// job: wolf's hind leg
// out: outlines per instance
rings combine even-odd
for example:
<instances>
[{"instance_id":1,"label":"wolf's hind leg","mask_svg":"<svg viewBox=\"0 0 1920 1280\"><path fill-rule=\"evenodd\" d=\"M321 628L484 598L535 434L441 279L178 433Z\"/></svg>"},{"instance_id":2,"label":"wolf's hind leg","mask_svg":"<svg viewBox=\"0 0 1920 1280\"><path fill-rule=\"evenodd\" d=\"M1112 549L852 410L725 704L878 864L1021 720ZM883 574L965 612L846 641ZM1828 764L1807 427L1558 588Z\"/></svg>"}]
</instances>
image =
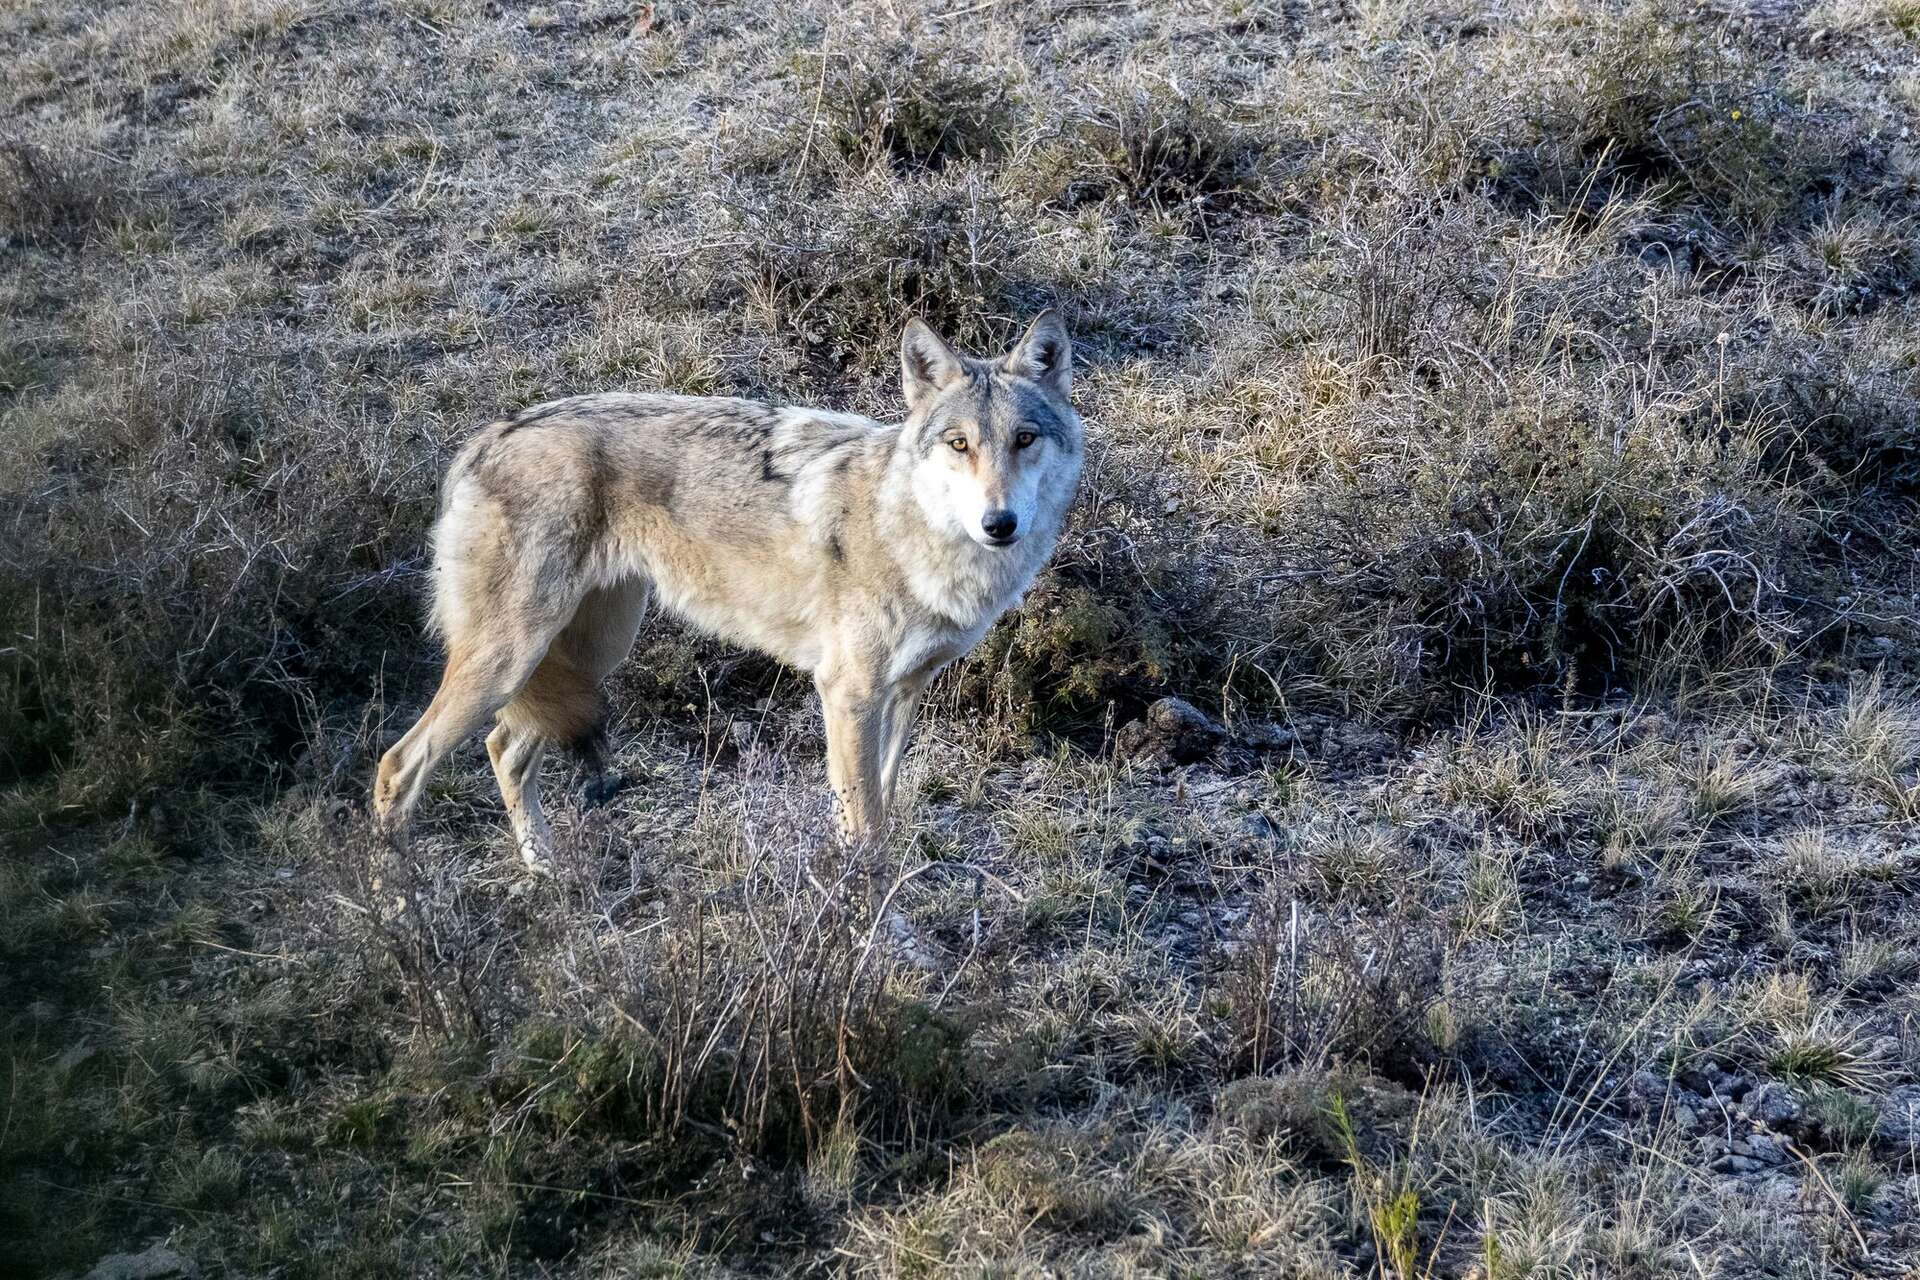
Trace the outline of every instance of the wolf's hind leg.
<instances>
[{"instance_id":1,"label":"wolf's hind leg","mask_svg":"<svg viewBox=\"0 0 1920 1280\"><path fill-rule=\"evenodd\" d=\"M551 832L542 810L538 789L538 767L545 744L560 745L577 752L590 772L587 800L602 804L618 790L619 779L607 771L605 755L606 706L598 685L627 654L643 618L648 597L646 581L635 579L587 591L525 684L499 712L500 727L489 740L490 752L498 738L495 769L523 861L537 870L544 869L551 846Z\"/></svg>"},{"instance_id":2,"label":"wolf's hind leg","mask_svg":"<svg viewBox=\"0 0 1920 1280\"><path fill-rule=\"evenodd\" d=\"M402 832L430 774L458 744L471 735L514 696L540 662L548 640L546 633L525 632L517 636L493 637L478 645L455 644L439 688L426 711L379 763L374 795L375 817L382 828L395 838Z\"/></svg>"},{"instance_id":3,"label":"wolf's hind leg","mask_svg":"<svg viewBox=\"0 0 1920 1280\"><path fill-rule=\"evenodd\" d=\"M607 708L597 688L629 654L650 602L650 585L645 578L634 577L588 591L552 648L592 685L599 715L591 730L567 743L578 755L587 777L582 793L585 803L595 806L608 803L623 785L623 777L610 769L607 757Z\"/></svg>"},{"instance_id":4,"label":"wolf's hind leg","mask_svg":"<svg viewBox=\"0 0 1920 1280\"><path fill-rule=\"evenodd\" d=\"M486 744L521 857L532 869L544 869L552 841L550 826L542 810L538 788L539 768L546 749L546 741L536 733L516 730L503 719L488 736Z\"/></svg>"},{"instance_id":5,"label":"wolf's hind leg","mask_svg":"<svg viewBox=\"0 0 1920 1280\"><path fill-rule=\"evenodd\" d=\"M534 871L547 871L552 838L539 797L538 765L548 743L576 748L595 739L602 731L605 707L595 684L556 642L514 697L499 709L499 725L489 743L490 753L498 746L494 759L496 775L522 860Z\"/></svg>"}]
</instances>

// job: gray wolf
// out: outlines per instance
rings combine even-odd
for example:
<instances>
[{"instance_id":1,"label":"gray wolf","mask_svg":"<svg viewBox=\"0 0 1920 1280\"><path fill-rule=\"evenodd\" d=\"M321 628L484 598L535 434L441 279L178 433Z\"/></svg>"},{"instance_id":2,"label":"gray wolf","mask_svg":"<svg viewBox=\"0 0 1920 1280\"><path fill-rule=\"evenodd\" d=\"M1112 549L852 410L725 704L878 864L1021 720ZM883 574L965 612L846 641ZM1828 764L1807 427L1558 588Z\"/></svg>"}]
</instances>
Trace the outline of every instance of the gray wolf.
<instances>
[{"instance_id":1,"label":"gray wolf","mask_svg":"<svg viewBox=\"0 0 1920 1280\"><path fill-rule=\"evenodd\" d=\"M1018 601L1051 554L1075 491L1084 449L1083 425L1071 405L1072 346L1061 320L1049 310L1004 357L980 360L956 352L919 319L906 326L900 348L906 419L895 426L848 414L767 406L738 399L611 393L556 400L486 426L460 450L446 477L434 538L433 627L446 642L445 674L427 710L380 762L373 796L376 822L397 840L430 774L453 748L494 718L486 744L522 859L543 870L552 838L536 789L539 765L550 743L576 748L604 778L602 681L628 653L650 604L718 637L762 651L813 676L825 716L829 772L843 835L856 841L876 835L890 806L918 703L934 675L973 648L993 621Z\"/></svg>"}]
</instances>

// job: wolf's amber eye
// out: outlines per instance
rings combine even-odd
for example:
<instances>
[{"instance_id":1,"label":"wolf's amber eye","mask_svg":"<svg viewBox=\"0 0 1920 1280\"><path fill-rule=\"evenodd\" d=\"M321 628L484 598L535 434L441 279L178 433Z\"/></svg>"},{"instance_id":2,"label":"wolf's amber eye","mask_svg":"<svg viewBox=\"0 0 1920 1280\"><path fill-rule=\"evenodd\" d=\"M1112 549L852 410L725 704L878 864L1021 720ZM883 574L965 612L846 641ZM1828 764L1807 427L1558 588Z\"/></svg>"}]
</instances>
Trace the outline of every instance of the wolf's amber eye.
<instances>
[{"instance_id":1,"label":"wolf's amber eye","mask_svg":"<svg viewBox=\"0 0 1920 1280\"><path fill-rule=\"evenodd\" d=\"M965 453L968 449L968 443L964 438L954 437L947 442L955 453Z\"/></svg>"},{"instance_id":2,"label":"wolf's amber eye","mask_svg":"<svg viewBox=\"0 0 1920 1280\"><path fill-rule=\"evenodd\" d=\"M1017 434L1015 440L1016 447L1023 449L1032 445L1037 437L1033 431L1022 431Z\"/></svg>"}]
</instances>

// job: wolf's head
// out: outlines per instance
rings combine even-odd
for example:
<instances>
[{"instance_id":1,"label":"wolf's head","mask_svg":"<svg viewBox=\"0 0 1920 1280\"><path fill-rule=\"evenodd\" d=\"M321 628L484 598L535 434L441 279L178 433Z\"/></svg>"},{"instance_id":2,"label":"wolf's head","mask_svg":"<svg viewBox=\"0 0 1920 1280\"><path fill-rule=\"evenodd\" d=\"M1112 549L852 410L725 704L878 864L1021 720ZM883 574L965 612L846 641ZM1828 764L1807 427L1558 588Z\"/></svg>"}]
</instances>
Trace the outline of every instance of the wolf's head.
<instances>
[{"instance_id":1,"label":"wolf's head","mask_svg":"<svg viewBox=\"0 0 1920 1280\"><path fill-rule=\"evenodd\" d=\"M903 334L901 355L904 389L909 408L901 443L912 462L914 495L934 526L962 533L984 547L1007 548L1034 532L1055 533L1072 497L1082 458L1083 428L1071 405L1071 345L1063 324L1053 311L1042 313L1009 353L996 359L976 359L956 353L921 320L910 321Z\"/></svg>"}]
</instances>

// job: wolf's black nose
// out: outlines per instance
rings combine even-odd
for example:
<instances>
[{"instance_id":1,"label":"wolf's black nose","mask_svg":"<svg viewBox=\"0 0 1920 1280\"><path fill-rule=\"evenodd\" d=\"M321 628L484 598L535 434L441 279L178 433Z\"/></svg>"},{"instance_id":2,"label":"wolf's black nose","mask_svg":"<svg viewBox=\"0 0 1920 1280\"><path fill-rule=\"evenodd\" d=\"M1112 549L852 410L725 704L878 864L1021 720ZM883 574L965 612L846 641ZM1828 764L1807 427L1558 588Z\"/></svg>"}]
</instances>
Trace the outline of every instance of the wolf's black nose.
<instances>
[{"instance_id":1,"label":"wolf's black nose","mask_svg":"<svg viewBox=\"0 0 1920 1280\"><path fill-rule=\"evenodd\" d=\"M987 512L983 517L982 524L983 529L988 536L997 540L1005 540L1012 537L1017 527L1017 517L1011 510L1002 509Z\"/></svg>"}]
</instances>

